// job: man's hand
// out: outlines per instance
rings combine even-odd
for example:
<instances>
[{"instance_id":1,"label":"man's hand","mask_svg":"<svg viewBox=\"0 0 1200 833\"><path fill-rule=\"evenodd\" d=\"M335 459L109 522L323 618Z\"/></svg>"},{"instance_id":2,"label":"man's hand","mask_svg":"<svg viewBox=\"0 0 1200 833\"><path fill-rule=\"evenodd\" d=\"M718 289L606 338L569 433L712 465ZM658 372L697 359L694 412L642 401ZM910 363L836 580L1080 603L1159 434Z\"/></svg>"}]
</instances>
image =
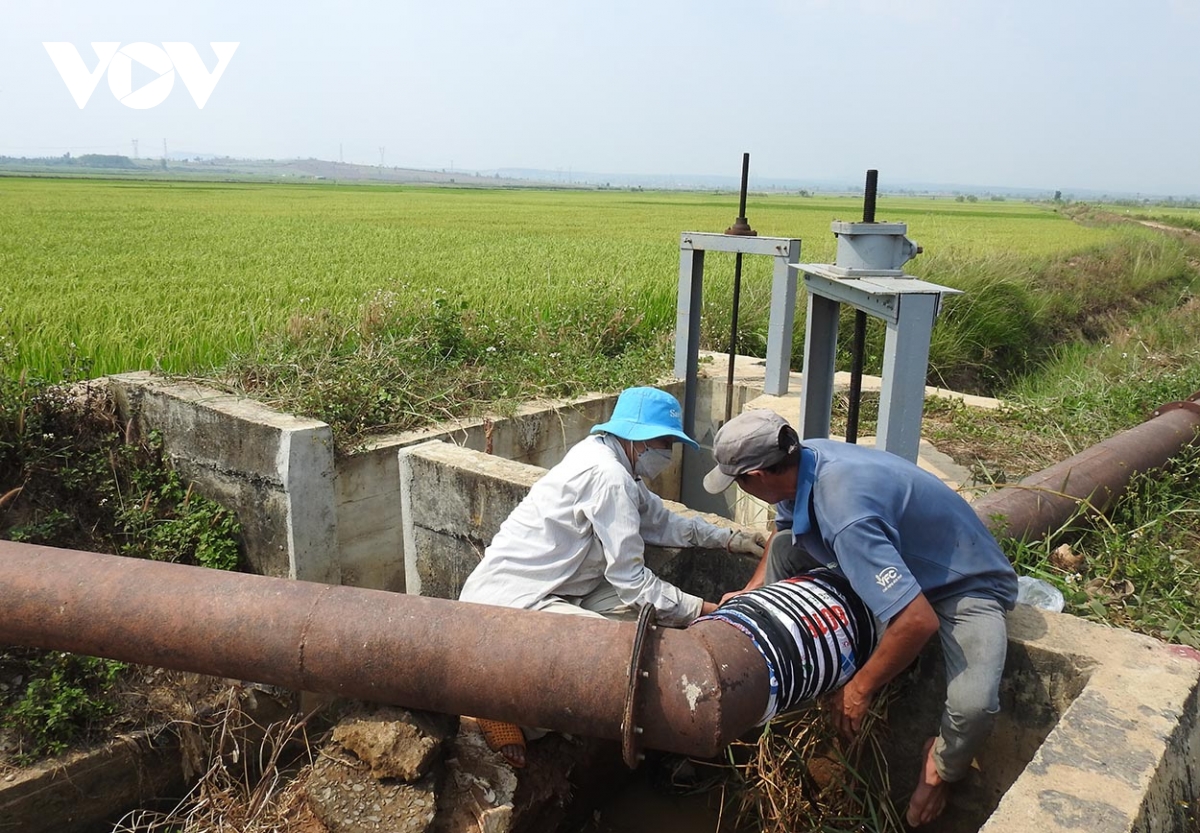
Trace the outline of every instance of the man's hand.
<instances>
[{"instance_id":1,"label":"man's hand","mask_svg":"<svg viewBox=\"0 0 1200 833\"><path fill-rule=\"evenodd\" d=\"M723 595L720 600L719 605L723 605L731 599L748 591L747 589L738 590L732 591Z\"/></svg>"},{"instance_id":2,"label":"man's hand","mask_svg":"<svg viewBox=\"0 0 1200 833\"><path fill-rule=\"evenodd\" d=\"M766 539L761 532L750 532L743 530L735 530L727 543L726 548L729 552L747 554L759 557L763 555Z\"/></svg>"},{"instance_id":3,"label":"man's hand","mask_svg":"<svg viewBox=\"0 0 1200 833\"><path fill-rule=\"evenodd\" d=\"M718 605L703 599L700 616L703 616L712 613L717 609Z\"/></svg>"},{"instance_id":4,"label":"man's hand","mask_svg":"<svg viewBox=\"0 0 1200 833\"><path fill-rule=\"evenodd\" d=\"M914 660L928 640L937 632L940 621L924 594L919 594L895 616L890 619L875 651L845 686L831 694L827 702L832 713L830 718L840 733L851 738L858 732L876 693Z\"/></svg>"},{"instance_id":5,"label":"man's hand","mask_svg":"<svg viewBox=\"0 0 1200 833\"><path fill-rule=\"evenodd\" d=\"M869 711L873 696L854 685L855 681L852 677L849 683L829 695L826 705L830 712L829 717L838 732L848 739L853 739L859 731L863 721Z\"/></svg>"}]
</instances>

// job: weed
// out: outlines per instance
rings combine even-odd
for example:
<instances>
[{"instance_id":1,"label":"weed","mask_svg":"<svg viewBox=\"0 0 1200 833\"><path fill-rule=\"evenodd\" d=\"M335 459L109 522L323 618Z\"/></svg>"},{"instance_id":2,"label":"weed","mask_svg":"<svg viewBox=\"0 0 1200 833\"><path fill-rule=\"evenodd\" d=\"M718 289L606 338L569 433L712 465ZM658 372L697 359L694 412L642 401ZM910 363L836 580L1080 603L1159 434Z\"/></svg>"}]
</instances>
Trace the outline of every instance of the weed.
<instances>
[{"instance_id":1,"label":"weed","mask_svg":"<svg viewBox=\"0 0 1200 833\"><path fill-rule=\"evenodd\" d=\"M233 513L192 492L164 459L161 436L154 434L142 440L126 442L126 428L119 424L114 406L103 384L85 383L52 385L36 378L0 379L0 494L10 498L0 508L0 536L20 542L71 547L230 569L237 566L237 537L240 531Z\"/></svg>"},{"instance_id":2,"label":"weed","mask_svg":"<svg viewBox=\"0 0 1200 833\"><path fill-rule=\"evenodd\" d=\"M441 420L514 410L523 400L572 397L593 390L617 389L663 375L668 341L644 329L638 316L627 310L612 311L605 304L564 310L559 317L484 315L437 292L414 307L393 299L381 304L377 296L365 300L357 318L371 323L368 330L329 328L327 320L293 321L289 334L264 338L255 352L235 359L222 375L228 387L285 411L311 416L332 425L340 451L352 447L368 434L409 430Z\"/></svg>"},{"instance_id":3,"label":"weed","mask_svg":"<svg viewBox=\"0 0 1200 833\"><path fill-rule=\"evenodd\" d=\"M294 716L262 727L243 711L237 701L235 688L227 691L225 703L208 718L179 728L191 741L183 746L195 755L187 764L196 768L199 776L187 795L169 812L139 810L127 814L113 827L114 833L208 833L212 831L239 831L243 833L273 833L277 831L310 829L303 819L312 820L298 782L289 780L301 764L311 764L316 754L310 744L309 725L314 714Z\"/></svg>"},{"instance_id":4,"label":"weed","mask_svg":"<svg viewBox=\"0 0 1200 833\"><path fill-rule=\"evenodd\" d=\"M15 736L15 753L11 756L19 764L62 752L79 737L93 734L117 708L110 695L127 666L120 662L59 652L38 652L21 649L0 650L0 670L20 678L20 685L4 685L14 693L0 692L0 728Z\"/></svg>"}]
</instances>

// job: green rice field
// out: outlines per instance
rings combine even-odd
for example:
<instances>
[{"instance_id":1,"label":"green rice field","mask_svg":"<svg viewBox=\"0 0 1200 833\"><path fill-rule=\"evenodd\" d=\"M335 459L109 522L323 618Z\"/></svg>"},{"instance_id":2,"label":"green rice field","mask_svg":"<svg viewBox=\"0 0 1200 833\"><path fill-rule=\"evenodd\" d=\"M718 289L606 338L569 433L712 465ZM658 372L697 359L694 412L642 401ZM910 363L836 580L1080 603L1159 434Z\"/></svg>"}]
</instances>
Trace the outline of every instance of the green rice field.
<instances>
[{"instance_id":1,"label":"green rice field","mask_svg":"<svg viewBox=\"0 0 1200 833\"><path fill-rule=\"evenodd\" d=\"M674 327L679 235L684 230L722 231L736 218L737 195L614 191L478 190L410 187L30 179L0 177L0 365L8 375L30 372L52 378L81 363L94 375L141 369L188 373L209 371L258 348L262 341L315 320L340 321L351 332L368 317L402 309L419 317L450 308L470 311L475 321L491 321L499 340L508 328L533 321L552 326L599 309L607 318L626 310L644 331L668 335ZM1049 207L1011 201L959 203L946 199L899 199L883 195L877 218L909 223L909 235L926 249L908 268L923 278L969 290L973 280L1030 280L1050 263L1123 245L1137 245L1142 259L1171 258L1152 237L1119 227L1081 225ZM859 199L751 195L746 214L760 235L803 238L803 260L826 263L835 254L829 221L861 217ZM732 261L710 254L706 276L706 333L711 343L727 330ZM743 302L749 337L754 336L756 311L766 306L770 265L765 258L747 258Z\"/></svg>"}]
</instances>

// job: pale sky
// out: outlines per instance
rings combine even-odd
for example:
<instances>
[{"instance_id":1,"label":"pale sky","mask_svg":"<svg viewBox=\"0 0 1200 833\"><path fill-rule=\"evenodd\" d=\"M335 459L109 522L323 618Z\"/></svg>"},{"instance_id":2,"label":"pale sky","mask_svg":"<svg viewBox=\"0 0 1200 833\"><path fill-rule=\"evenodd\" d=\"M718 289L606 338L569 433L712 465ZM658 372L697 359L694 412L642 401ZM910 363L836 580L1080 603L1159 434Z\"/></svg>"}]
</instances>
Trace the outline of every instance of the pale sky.
<instances>
[{"instance_id":1,"label":"pale sky","mask_svg":"<svg viewBox=\"0 0 1200 833\"><path fill-rule=\"evenodd\" d=\"M752 155L752 179L861 180L867 167L880 169L880 184L910 182L1200 196L1200 0L751 0L744 2L625 0L585 3L565 0L330 2L4 2L0 14L0 156L131 153L134 137L144 158L185 151L262 158L319 157L378 165L382 146L387 166L480 170L531 168L629 174L739 175L742 151ZM209 72L219 61L209 42L239 43L202 110L177 72L170 93L149 110L126 107L111 88L122 60L135 92L159 73L118 54L81 110L42 42L72 43L88 72L98 65L91 43L191 43Z\"/></svg>"}]
</instances>

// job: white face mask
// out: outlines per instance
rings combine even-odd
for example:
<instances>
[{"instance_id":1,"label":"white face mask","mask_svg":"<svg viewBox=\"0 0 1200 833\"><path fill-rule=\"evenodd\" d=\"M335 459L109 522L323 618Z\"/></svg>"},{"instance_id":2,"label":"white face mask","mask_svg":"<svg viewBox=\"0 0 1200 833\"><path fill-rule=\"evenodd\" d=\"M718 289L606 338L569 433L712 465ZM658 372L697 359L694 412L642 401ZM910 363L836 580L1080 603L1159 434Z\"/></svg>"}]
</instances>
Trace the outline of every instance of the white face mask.
<instances>
[{"instance_id":1,"label":"white face mask","mask_svg":"<svg viewBox=\"0 0 1200 833\"><path fill-rule=\"evenodd\" d=\"M672 449L660 449L647 447L638 457L634 471L634 475L644 480L654 479L664 472L670 465L672 461Z\"/></svg>"}]
</instances>

